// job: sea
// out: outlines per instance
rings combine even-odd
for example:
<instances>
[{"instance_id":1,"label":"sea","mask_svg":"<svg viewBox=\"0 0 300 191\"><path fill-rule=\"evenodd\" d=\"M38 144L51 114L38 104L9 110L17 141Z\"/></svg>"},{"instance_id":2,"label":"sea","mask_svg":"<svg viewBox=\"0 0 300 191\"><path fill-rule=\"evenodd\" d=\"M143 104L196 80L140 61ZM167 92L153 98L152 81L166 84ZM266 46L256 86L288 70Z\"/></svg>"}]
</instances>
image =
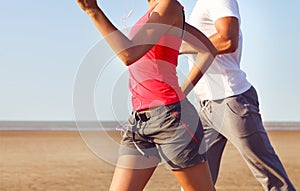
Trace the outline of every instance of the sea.
<instances>
[{"instance_id":1,"label":"sea","mask_svg":"<svg viewBox=\"0 0 300 191\"><path fill-rule=\"evenodd\" d=\"M124 121L119 122L115 121L96 121L98 122L90 121L83 121L79 122L71 121L0 121L0 131L98 131L96 130L103 131L107 131L122 130L127 122ZM264 126L266 130L270 131L274 130L287 131L296 131L300 130L300 122L274 122L267 121L269 122L264 122Z\"/></svg>"}]
</instances>

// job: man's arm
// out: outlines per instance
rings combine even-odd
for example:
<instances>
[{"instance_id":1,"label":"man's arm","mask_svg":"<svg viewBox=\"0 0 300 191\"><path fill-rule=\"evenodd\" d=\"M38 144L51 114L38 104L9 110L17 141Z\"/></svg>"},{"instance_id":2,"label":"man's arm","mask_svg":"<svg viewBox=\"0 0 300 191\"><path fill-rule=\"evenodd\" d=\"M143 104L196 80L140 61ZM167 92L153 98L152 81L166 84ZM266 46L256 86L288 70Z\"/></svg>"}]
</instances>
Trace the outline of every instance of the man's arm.
<instances>
[{"instance_id":1,"label":"man's arm","mask_svg":"<svg viewBox=\"0 0 300 191\"><path fill-rule=\"evenodd\" d=\"M225 17L218 19L215 23L215 28L216 26L217 33L216 33L209 37L210 40L213 44L217 50L218 54L222 54L231 53L235 51L238 47L239 41L239 22L238 18L234 17Z\"/></svg>"},{"instance_id":2,"label":"man's arm","mask_svg":"<svg viewBox=\"0 0 300 191\"><path fill-rule=\"evenodd\" d=\"M218 19L215 23L215 28L216 26L217 33L213 34L212 36L208 37L209 39L215 47L217 51L218 54L232 53L233 52L237 49L238 45L239 37L239 22L238 18L234 17L225 17ZM188 43L184 41L181 46L180 49L180 54L196 54L197 50L192 46Z\"/></svg>"}]
</instances>

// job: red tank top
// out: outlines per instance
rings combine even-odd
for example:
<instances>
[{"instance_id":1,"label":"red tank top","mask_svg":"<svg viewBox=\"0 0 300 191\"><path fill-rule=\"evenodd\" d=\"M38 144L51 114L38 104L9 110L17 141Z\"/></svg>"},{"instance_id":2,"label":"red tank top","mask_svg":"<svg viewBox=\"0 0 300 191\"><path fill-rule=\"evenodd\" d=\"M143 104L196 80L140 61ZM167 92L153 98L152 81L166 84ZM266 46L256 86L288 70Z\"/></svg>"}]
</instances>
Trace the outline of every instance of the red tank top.
<instances>
[{"instance_id":1,"label":"red tank top","mask_svg":"<svg viewBox=\"0 0 300 191\"><path fill-rule=\"evenodd\" d=\"M168 35L164 35L147 53L133 64L129 66L129 87L132 94L132 106L135 111L174 103L180 101L185 98L185 96L178 83L178 79L176 69L178 62L179 49L182 41L182 39ZM133 36L148 20L151 13L158 3L151 7L147 12L135 25L130 32L130 36Z\"/></svg>"}]
</instances>

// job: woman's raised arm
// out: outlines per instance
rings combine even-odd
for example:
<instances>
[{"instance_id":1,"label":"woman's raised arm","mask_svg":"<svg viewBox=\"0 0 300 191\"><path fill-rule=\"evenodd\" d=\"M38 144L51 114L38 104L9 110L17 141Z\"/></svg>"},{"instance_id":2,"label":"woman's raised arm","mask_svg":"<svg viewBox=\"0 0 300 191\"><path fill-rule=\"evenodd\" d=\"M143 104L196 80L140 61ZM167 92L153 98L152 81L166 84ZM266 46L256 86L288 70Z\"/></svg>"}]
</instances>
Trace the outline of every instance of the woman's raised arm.
<instances>
[{"instance_id":1,"label":"woman's raised arm","mask_svg":"<svg viewBox=\"0 0 300 191\"><path fill-rule=\"evenodd\" d=\"M96 0L77 0L77 2L82 9L86 12L93 22L99 31L114 51L123 62L126 66L130 65L140 58L155 45L162 36L168 32L171 27L175 27L178 23L178 18L181 18L182 11L182 7L177 1L171 0L164 0L159 2L159 3L152 12L150 17L147 23L141 27L137 33L130 39L114 26L101 9L98 5Z\"/></svg>"}]
</instances>

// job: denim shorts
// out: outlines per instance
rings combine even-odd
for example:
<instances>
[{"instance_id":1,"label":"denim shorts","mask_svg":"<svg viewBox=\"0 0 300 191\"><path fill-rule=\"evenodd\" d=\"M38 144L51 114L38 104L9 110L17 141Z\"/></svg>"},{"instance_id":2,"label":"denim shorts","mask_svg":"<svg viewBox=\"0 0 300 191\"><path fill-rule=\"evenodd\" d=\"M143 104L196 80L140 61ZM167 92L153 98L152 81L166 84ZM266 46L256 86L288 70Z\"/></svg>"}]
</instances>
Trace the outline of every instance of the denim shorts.
<instances>
[{"instance_id":1,"label":"denim shorts","mask_svg":"<svg viewBox=\"0 0 300 191\"><path fill-rule=\"evenodd\" d=\"M142 155L146 157L153 156L157 157L162 162L166 164L168 168L175 170L181 169L195 165L202 162L206 161L206 144L204 140L204 134L200 119L193 105L187 100L187 99L181 100L183 101L168 105L156 107L145 112L133 112L131 116L128 120L128 124L125 128L119 152L120 156L125 155Z\"/></svg>"}]
</instances>

